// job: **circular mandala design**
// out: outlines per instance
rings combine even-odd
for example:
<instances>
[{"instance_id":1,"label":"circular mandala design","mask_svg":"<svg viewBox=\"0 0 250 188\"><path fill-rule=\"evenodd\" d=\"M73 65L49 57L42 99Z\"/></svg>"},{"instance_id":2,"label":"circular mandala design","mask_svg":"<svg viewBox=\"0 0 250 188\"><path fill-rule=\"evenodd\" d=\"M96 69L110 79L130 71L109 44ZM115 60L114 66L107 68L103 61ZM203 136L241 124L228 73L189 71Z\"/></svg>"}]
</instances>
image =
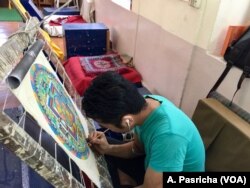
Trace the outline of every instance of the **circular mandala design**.
<instances>
[{"instance_id":1,"label":"circular mandala design","mask_svg":"<svg viewBox=\"0 0 250 188\"><path fill-rule=\"evenodd\" d=\"M40 109L44 115L44 116L50 127L61 143L63 143L66 148L77 157L81 159L87 159L89 155L89 149L87 145L83 127L75 109L64 88L58 81L55 76L48 71L44 66L38 64L34 64L31 68L31 83L34 93L35 97Z\"/></svg>"},{"instance_id":2,"label":"circular mandala design","mask_svg":"<svg viewBox=\"0 0 250 188\"><path fill-rule=\"evenodd\" d=\"M94 64L97 68L106 69L111 67L111 65L109 61L101 60L97 60L93 62L95 63Z\"/></svg>"}]
</instances>

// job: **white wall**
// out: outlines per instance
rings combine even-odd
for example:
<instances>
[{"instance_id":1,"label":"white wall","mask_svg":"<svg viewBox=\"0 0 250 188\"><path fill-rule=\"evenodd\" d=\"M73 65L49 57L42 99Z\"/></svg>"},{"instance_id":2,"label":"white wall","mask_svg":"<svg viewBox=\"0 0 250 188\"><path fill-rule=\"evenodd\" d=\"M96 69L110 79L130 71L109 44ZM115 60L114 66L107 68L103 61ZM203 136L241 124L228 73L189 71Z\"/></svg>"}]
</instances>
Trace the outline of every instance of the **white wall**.
<instances>
[{"instance_id":1,"label":"white wall","mask_svg":"<svg viewBox=\"0 0 250 188\"><path fill-rule=\"evenodd\" d=\"M155 1L147 0L133 0L133 11L137 13L159 25L167 31L191 43L208 50L215 54L220 49L228 26L231 25L235 25L250 24L250 14L249 10L250 2L249 0L201 0L201 7L198 9L191 7L186 0L153 0Z\"/></svg>"},{"instance_id":2,"label":"white wall","mask_svg":"<svg viewBox=\"0 0 250 188\"><path fill-rule=\"evenodd\" d=\"M130 10L130 8L131 0L121 0L123 1L119 0L112 0L112 2L113 2L128 10Z\"/></svg>"},{"instance_id":3,"label":"white wall","mask_svg":"<svg viewBox=\"0 0 250 188\"><path fill-rule=\"evenodd\" d=\"M208 92L220 76L225 67L226 63L219 55L226 35L227 29L229 25L249 25L250 10L250 0L221 0L217 7L215 8L215 4L210 4L205 11L204 21L202 21L199 36L197 42L197 48L193 52L191 62L190 71L188 75L187 80L183 94L183 99L181 103L181 108L191 116L199 99L206 96ZM221 85L218 89L219 93L231 100L236 89L239 78L242 72L238 68L233 68L229 73ZM250 113L250 101L248 98L250 91L250 79L245 79L242 85L242 89L235 95L234 102ZM217 15L213 21L210 19L209 9L216 9L217 9ZM206 26L210 24L210 28Z\"/></svg>"},{"instance_id":4,"label":"white wall","mask_svg":"<svg viewBox=\"0 0 250 188\"><path fill-rule=\"evenodd\" d=\"M125 12L112 4L110 0L96 0L97 10L97 21L106 23L111 30L112 39L117 50L130 55L134 57L134 62L138 71L142 74L144 84L154 93L162 95L173 101L176 105L181 107L191 117L199 99L204 98L225 67L226 63L219 58L210 55L211 49L217 48L217 43L224 40L220 33L228 27L224 20L231 16L236 18L228 20L240 23L244 23L250 17L249 4L248 0L202 0L201 9L196 9L189 6L188 3L182 0L133 0L132 11ZM220 87L219 92L230 99L236 88L238 78L241 72L237 69L233 69ZM248 98L250 91L250 80L245 80L234 101L246 110L250 112L250 103ZM231 15L225 14L226 13L231 13ZM231 24L231 22L226 23Z\"/></svg>"},{"instance_id":5,"label":"white wall","mask_svg":"<svg viewBox=\"0 0 250 188\"><path fill-rule=\"evenodd\" d=\"M194 8L189 5L187 1L179 0L133 0L133 11L137 13L159 25L167 31L195 45L199 36L199 45L203 46L207 46L207 37L210 38L211 33L217 14L220 3L221 0L202 0L201 5L199 9ZM201 37L199 34L202 26L203 26L202 34L204 33ZM203 24L204 19L206 22L205 28L202 24Z\"/></svg>"},{"instance_id":6,"label":"white wall","mask_svg":"<svg viewBox=\"0 0 250 188\"><path fill-rule=\"evenodd\" d=\"M139 2L135 3L135 11L162 26L164 29L189 42L196 45L198 48L194 49L192 54L189 72L183 93L183 97L180 105L191 117L198 99L204 97L220 75L225 66L225 62L218 57L210 56L210 54L219 55L223 44L228 25L250 25L250 0L202 0L201 9L195 9L189 6L186 2L179 0L165 0L163 1L159 0L155 1L145 0L134 0ZM241 72L237 69L233 69L222 84L218 91L228 98L231 99L236 87ZM249 79L246 79L243 84L241 89L237 94L234 100L235 103L239 105L244 109L250 112L250 101L247 96L250 92L249 87L250 83Z\"/></svg>"}]
</instances>

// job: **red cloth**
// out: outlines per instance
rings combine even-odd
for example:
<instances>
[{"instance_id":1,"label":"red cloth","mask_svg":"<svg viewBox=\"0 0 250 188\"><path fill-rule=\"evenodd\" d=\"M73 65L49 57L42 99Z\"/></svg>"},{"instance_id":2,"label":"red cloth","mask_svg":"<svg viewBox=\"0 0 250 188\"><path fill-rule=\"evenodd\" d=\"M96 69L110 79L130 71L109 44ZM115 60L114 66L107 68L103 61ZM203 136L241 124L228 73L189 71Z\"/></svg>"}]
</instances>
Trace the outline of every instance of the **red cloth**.
<instances>
[{"instance_id":1,"label":"red cloth","mask_svg":"<svg viewBox=\"0 0 250 188\"><path fill-rule=\"evenodd\" d=\"M65 23L86 23L86 22L81 15L71 15L73 16L61 17L60 17L54 20L50 20L49 25L52 26L60 26Z\"/></svg>"},{"instance_id":2,"label":"red cloth","mask_svg":"<svg viewBox=\"0 0 250 188\"><path fill-rule=\"evenodd\" d=\"M87 88L90 84L92 80L97 76L95 75L90 76L86 75L86 74L80 63L80 61L79 57L72 57L63 63L64 68L72 82L72 83L81 97L84 93ZM126 71L121 73L120 74L125 78L133 83L140 83L142 79L141 75L137 72L134 68L126 67Z\"/></svg>"}]
</instances>

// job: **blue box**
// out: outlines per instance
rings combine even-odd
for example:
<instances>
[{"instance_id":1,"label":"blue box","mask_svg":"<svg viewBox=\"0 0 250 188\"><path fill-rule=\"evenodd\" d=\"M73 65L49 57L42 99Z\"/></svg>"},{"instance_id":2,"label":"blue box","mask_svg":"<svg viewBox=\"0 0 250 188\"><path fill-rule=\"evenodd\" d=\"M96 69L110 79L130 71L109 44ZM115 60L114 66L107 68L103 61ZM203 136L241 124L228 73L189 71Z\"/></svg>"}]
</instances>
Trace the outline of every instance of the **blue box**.
<instances>
[{"instance_id":1,"label":"blue box","mask_svg":"<svg viewBox=\"0 0 250 188\"><path fill-rule=\"evenodd\" d=\"M33 2L32 0L20 0L20 2L30 15L31 16L33 17L37 17L40 22L43 18L43 15Z\"/></svg>"},{"instance_id":2,"label":"blue box","mask_svg":"<svg viewBox=\"0 0 250 188\"><path fill-rule=\"evenodd\" d=\"M67 58L69 58L73 56L90 56L101 55L106 54L109 49L109 30L104 24L100 23L70 23L68 24L63 24L63 28L65 35L65 39Z\"/></svg>"},{"instance_id":3,"label":"blue box","mask_svg":"<svg viewBox=\"0 0 250 188\"><path fill-rule=\"evenodd\" d=\"M64 8L63 8L59 11L54 14L56 15L80 15L80 10L76 8L72 7L66 7ZM45 16L49 15L54 12L57 8L45 7L44 6L43 11L44 16Z\"/></svg>"}]
</instances>

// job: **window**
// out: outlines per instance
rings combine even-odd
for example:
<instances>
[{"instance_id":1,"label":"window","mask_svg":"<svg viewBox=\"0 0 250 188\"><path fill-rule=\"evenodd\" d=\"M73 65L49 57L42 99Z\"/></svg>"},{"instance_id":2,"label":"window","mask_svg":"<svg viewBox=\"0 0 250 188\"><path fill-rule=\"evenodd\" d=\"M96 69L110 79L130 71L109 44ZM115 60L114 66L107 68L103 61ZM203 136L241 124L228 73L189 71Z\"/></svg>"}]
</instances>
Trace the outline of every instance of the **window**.
<instances>
[{"instance_id":1,"label":"window","mask_svg":"<svg viewBox=\"0 0 250 188\"><path fill-rule=\"evenodd\" d=\"M131 9L132 0L112 0L112 2L113 2L128 10L132 10Z\"/></svg>"}]
</instances>

